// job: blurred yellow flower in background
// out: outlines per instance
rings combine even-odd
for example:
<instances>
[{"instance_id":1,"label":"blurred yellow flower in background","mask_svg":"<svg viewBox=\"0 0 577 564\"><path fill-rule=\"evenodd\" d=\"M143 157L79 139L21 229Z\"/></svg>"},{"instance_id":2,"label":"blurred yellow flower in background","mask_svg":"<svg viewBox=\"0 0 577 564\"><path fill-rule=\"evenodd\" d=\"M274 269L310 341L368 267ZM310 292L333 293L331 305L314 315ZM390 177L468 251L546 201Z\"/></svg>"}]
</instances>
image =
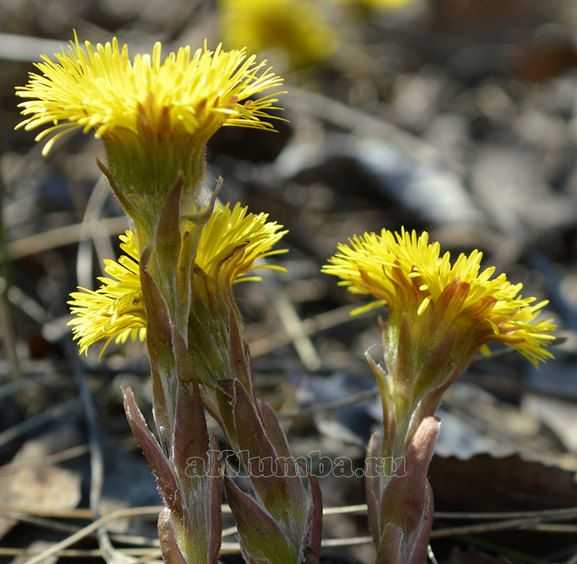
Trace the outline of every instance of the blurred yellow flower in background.
<instances>
[{"instance_id":1,"label":"blurred yellow flower in background","mask_svg":"<svg viewBox=\"0 0 577 564\"><path fill-rule=\"evenodd\" d=\"M328 58L335 52L337 42L336 35L319 7L319 3L308 0L219 0L221 28L224 44L232 48L246 47L252 52L281 51L287 58L292 68L316 63Z\"/></svg>"},{"instance_id":2,"label":"blurred yellow flower in background","mask_svg":"<svg viewBox=\"0 0 577 564\"><path fill-rule=\"evenodd\" d=\"M337 252L322 270L341 279L339 284L356 294L371 295L377 300L361 308L357 312L384 305L388 307L390 331L409 331L414 356L422 357L426 349L437 350L440 346L454 363L462 367L475 352L492 342L501 342L515 349L535 364L553 356L547 347L553 340L554 323L549 320L538 320L537 316L548 301L536 302L536 298L521 296L522 284L511 284L504 273L494 277L495 267L480 269L483 254L476 249L469 255L461 254L453 263L448 252L442 254L439 243L430 243L427 232L420 234L403 230L398 234L384 229L380 234L370 233L354 237L346 244L339 244Z\"/></svg>"},{"instance_id":3,"label":"blurred yellow flower in background","mask_svg":"<svg viewBox=\"0 0 577 564\"><path fill-rule=\"evenodd\" d=\"M192 232L199 227L198 243L195 248L192 275L193 308L196 301L207 311L223 294L227 294L235 283L261 280L252 273L259 270L285 270L280 265L265 263L257 263L258 260L285 252L286 250L273 248L287 232L278 223L269 221L266 213L250 214L245 207L239 204L232 206L226 204L215 209L204 225L190 223L186 229ZM95 291L82 288L71 294L70 307L73 318L69 323L81 353L86 353L92 345L104 340L101 355L112 342L123 343L129 340L144 340L146 333L146 314L141 290L139 252L135 235L129 229L120 237L123 254L118 260L106 260L104 268L107 276L99 277L100 287Z\"/></svg>"}]
</instances>

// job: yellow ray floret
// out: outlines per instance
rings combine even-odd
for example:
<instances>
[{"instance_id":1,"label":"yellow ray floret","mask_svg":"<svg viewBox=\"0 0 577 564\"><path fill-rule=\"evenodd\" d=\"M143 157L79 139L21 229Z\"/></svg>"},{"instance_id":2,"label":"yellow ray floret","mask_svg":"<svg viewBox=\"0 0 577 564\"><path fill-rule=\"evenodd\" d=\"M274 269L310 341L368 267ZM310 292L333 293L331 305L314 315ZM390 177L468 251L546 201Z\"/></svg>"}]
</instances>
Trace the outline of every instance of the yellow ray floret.
<instances>
[{"instance_id":1,"label":"yellow ray floret","mask_svg":"<svg viewBox=\"0 0 577 564\"><path fill-rule=\"evenodd\" d=\"M235 48L243 46L254 52L273 50L283 51L293 66L307 65L328 58L336 49L336 37L314 0L219 0L222 33L226 45Z\"/></svg>"},{"instance_id":2,"label":"yellow ray floret","mask_svg":"<svg viewBox=\"0 0 577 564\"><path fill-rule=\"evenodd\" d=\"M266 213L253 214L248 212L246 207L238 204L232 207L227 204L216 209L201 229L193 265L193 300L207 300L207 293L229 292L234 283L260 280L259 276L250 275L258 270L284 270L281 266L267 263L256 264L258 260L285 252L285 250L273 248L286 233L278 223L269 221ZM85 353L94 344L104 340L103 352L112 342L122 343L128 340L144 340L146 333L146 316L141 292L139 254L136 238L133 231L129 230L120 236L121 248L125 252L117 261L106 260L104 267L107 276L99 278L101 285L96 291L81 288L72 294L69 303L73 318L69 323L81 353Z\"/></svg>"},{"instance_id":3,"label":"yellow ray floret","mask_svg":"<svg viewBox=\"0 0 577 564\"><path fill-rule=\"evenodd\" d=\"M45 56L35 65L39 72L31 74L27 85L16 89L16 95L26 100L19 105L25 118L18 126L29 130L42 128L36 139L50 138L43 150L47 153L55 140L71 130L93 131L98 139L129 131L140 134L144 131L162 136L168 132L198 136L206 141L220 126L237 126L272 130L269 111L278 109L276 104L282 79L274 73L265 61L259 62L244 49L225 52L219 45L213 52L205 46L195 51L185 46L163 57L161 44L156 42L150 54L139 54L130 59L127 45L121 45L116 38L104 44L80 43L76 35L68 51L59 53L53 58ZM252 97L265 93L258 100Z\"/></svg>"},{"instance_id":4,"label":"yellow ray floret","mask_svg":"<svg viewBox=\"0 0 577 564\"><path fill-rule=\"evenodd\" d=\"M100 287L95 291L83 288L71 294L69 302L72 318L70 322L74 338L77 342L81 353L86 353L89 347L96 342L104 341L103 352L112 342L123 343L129 340L144 340L146 329L146 322L140 286L139 257L135 234L129 230L120 236L120 246L124 254L118 260L106 259L104 263L104 270L107 276L99 277Z\"/></svg>"},{"instance_id":5,"label":"yellow ray floret","mask_svg":"<svg viewBox=\"0 0 577 564\"><path fill-rule=\"evenodd\" d=\"M249 281L260 281L260 277L248 273L257 270L277 270L284 271L283 267L273 264L264 263L255 265L256 260L285 253L286 249L272 249L287 232L280 224L268 221L268 213L248 213L247 207L237 204L232 207L228 204L216 209L202 229L195 259L195 269L210 281L214 282L221 289L225 289L235 283Z\"/></svg>"},{"instance_id":6,"label":"yellow ray floret","mask_svg":"<svg viewBox=\"0 0 577 564\"><path fill-rule=\"evenodd\" d=\"M418 236L416 231L395 233L383 229L380 234L370 233L354 237L346 244L340 244L336 253L323 268L323 272L340 278L339 284L356 294L372 295L376 300L356 312L384 305L388 305L390 317L409 316L414 332L419 324L428 327L431 340L438 333L461 327L475 334L475 345L480 349L492 341L505 343L518 351L535 364L552 356L547 347L554 339L555 324L549 320L537 320L539 313L548 301L537 302L536 298L521 296L522 284L512 284L504 273L494 277L495 268L491 267L481 270L482 253L477 250L468 255L460 254L453 263L448 252L442 254L439 242L430 243L426 231Z\"/></svg>"}]
</instances>

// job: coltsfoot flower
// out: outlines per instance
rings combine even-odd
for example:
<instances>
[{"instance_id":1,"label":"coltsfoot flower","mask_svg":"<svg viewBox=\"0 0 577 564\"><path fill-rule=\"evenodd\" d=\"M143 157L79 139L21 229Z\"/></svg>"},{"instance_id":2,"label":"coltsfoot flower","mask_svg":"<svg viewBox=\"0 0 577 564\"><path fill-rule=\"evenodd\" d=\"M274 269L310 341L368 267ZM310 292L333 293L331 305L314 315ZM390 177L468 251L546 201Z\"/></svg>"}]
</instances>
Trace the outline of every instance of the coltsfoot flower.
<instances>
[{"instance_id":1,"label":"coltsfoot flower","mask_svg":"<svg viewBox=\"0 0 577 564\"><path fill-rule=\"evenodd\" d=\"M269 263L258 263L259 259L277 255L286 251L273 248L286 233L278 223L269 221L266 213L253 214L240 204L232 206L226 204L215 209L205 224L199 226L200 232L194 255L192 278L193 308L210 316L210 308L237 283L261 280L255 272L259 270L284 270L281 266ZM70 309L73 316L70 324L81 353L86 353L91 346L103 340L104 344L101 355L112 342L123 343L130 339L144 340L146 333L146 314L143 301L140 277L139 250L134 231L128 230L120 237L123 254L117 261L108 259L105 263L105 271L107 275L99 278L101 286L95 291L82 288L71 294ZM210 318L204 328L205 334L210 328ZM190 222L188 229L193 229L194 225Z\"/></svg>"},{"instance_id":2,"label":"coltsfoot flower","mask_svg":"<svg viewBox=\"0 0 577 564\"><path fill-rule=\"evenodd\" d=\"M76 35L68 50L51 57L45 56L36 64L37 72L31 73L27 85L16 88L16 95L25 100L19 104L25 119L16 126L28 130L40 129L36 141L47 140L42 152L47 155L56 140L72 131L91 132L105 144L111 181L128 214L138 223L144 223L151 233L167 193L179 173L183 175L185 192L191 202L200 188L200 181L204 172L204 151L209 138L222 126L230 126L271 130L282 81L264 61L259 62L244 49L225 51L219 45L214 51L205 46L194 51L187 46L163 56L161 43L155 43L150 54L138 54L131 60L127 45L121 45L116 38L103 44L81 43Z\"/></svg>"},{"instance_id":3,"label":"coltsfoot flower","mask_svg":"<svg viewBox=\"0 0 577 564\"><path fill-rule=\"evenodd\" d=\"M379 234L369 233L352 238L348 245L342 243L322 271L342 279L339 283L353 293L373 296L376 300L358 309L359 313L365 310L386 305L389 311L389 323L398 324L405 317L411 326L410 331L420 331L419 340L439 342L445 340L449 334L466 333L469 346L465 352L469 353L493 342L501 342L515 349L535 364L553 356L547 347L554 339L553 332L555 325L549 320L538 320L537 315L549 302L521 296L522 284L512 284L505 274L495 276L495 267L481 269L482 252L475 250L469 255L461 254L453 263L448 252L441 254L440 243L430 243L426 231L417 237L416 231L395 233L385 230Z\"/></svg>"},{"instance_id":4,"label":"coltsfoot flower","mask_svg":"<svg viewBox=\"0 0 577 564\"><path fill-rule=\"evenodd\" d=\"M324 272L340 279L339 283L353 293L372 296L374 300L354 313L384 306L388 307L388 319L382 324L383 352L377 356L369 349L366 356L379 387L383 413L383 429L370 440L367 456L368 469L376 460L401 458L407 461L407 472L400 476L391 475L390 469L366 479L369 522L377 550L377 563L382 564L415 564L424 562L433 513L432 491L426 477L440 425L434 415L444 392L472 360L475 354L495 342L510 346L535 364L552 356L548 347L554 339L555 324L549 320L539 320L538 315L547 302L521 296L522 284L512 284L503 273L495 277L495 267L481 268L482 253L476 250L468 255L461 254L453 262L448 252L442 254L439 243L430 243L428 234L404 231L394 233L384 229L379 233L366 233L338 246L337 252L323 268Z\"/></svg>"},{"instance_id":5,"label":"coltsfoot flower","mask_svg":"<svg viewBox=\"0 0 577 564\"><path fill-rule=\"evenodd\" d=\"M521 296L522 284L512 284L504 273L495 277L495 267L481 268L482 253L477 250L468 255L462 254L452 263L449 252L442 254L439 243L430 243L428 234L404 231L393 233L384 229L380 234L370 233L354 237L346 244L340 244L336 253L323 268L323 272L340 278L339 283L353 293L372 296L375 300L353 312L357 313L387 305L388 321L383 325L384 367L380 380L383 394L396 404L396 420L406 418L422 399L433 391L443 389L461 373L479 351L487 353L490 343L502 343L518 351L534 364L552 357L549 346L554 339L555 324L550 320L538 320L539 313L548 302Z\"/></svg>"},{"instance_id":6,"label":"coltsfoot flower","mask_svg":"<svg viewBox=\"0 0 577 564\"><path fill-rule=\"evenodd\" d=\"M187 136L193 144L195 136L206 141L221 125L272 129L267 111L276 109L276 94L269 94L257 100L250 99L255 95L279 87L283 81L263 62L259 63L243 49L226 52L219 45L213 52L205 46L193 52L189 47L182 47L163 58L161 42L155 43L151 54L139 54L130 59L127 45L120 45L116 37L104 44L81 43L75 36L69 51L57 54L54 59L44 55L36 67L40 73L31 73L28 85L16 89L17 96L26 99L20 105L24 120L18 125L28 130L43 128L35 140L49 139L43 150L46 155L56 140L71 130L94 131L95 137L111 143L117 137L143 134L161 138Z\"/></svg>"},{"instance_id":7,"label":"coltsfoot flower","mask_svg":"<svg viewBox=\"0 0 577 564\"><path fill-rule=\"evenodd\" d=\"M104 340L103 353L112 342L121 343L128 341L144 340L146 332L146 322L139 277L139 254L134 233L129 230L119 236L121 249L124 253L118 260L106 259L104 263L104 270L107 276L99 277L100 286L96 291L83 288L71 294L69 304L73 318L69 323L81 353L86 354L90 346Z\"/></svg>"},{"instance_id":8,"label":"coltsfoot flower","mask_svg":"<svg viewBox=\"0 0 577 564\"><path fill-rule=\"evenodd\" d=\"M291 65L296 67L321 61L331 56L336 48L336 35L315 3L310 0L220 0L220 16L222 33L226 45L235 48L243 46L254 52L278 50L287 57Z\"/></svg>"}]
</instances>

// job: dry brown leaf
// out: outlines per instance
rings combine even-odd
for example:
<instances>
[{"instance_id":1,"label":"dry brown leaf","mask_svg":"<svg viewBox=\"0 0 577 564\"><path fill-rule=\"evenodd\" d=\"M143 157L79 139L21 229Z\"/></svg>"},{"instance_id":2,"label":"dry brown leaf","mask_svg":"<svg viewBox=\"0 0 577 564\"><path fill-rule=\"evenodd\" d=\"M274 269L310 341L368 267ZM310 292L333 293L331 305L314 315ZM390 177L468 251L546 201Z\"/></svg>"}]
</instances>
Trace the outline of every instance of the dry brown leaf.
<instances>
[{"instance_id":1,"label":"dry brown leaf","mask_svg":"<svg viewBox=\"0 0 577 564\"><path fill-rule=\"evenodd\" d=\"M463 511L517 511L575 507L577 503L577 485L574 472L564 470L558 467L524 459L519 454L500 458L482 454L461 461L454 457L435 457L430 468L430 478L435 494L436 508Z\"/></svg>"},{"instance_id":2,"label":"dry brown leaf","mask_svg":"<svg viewBox=\"0 0 577 564\"><path fill-rule=\"evenodd\" d=\"M4 507L41 510L61 510L73 508L77 505L80 499L80 477L72 472L52 465L42 464L42 458L48 455L46 444L39 441L30 441L17 453L12 462L21 466L14 472L8 470L0 473L0 506ZM17 523L17 518L0 517L0 539ZM25 461L30 461L30 465L24 465Z\"/></svg>"}]
</instances>

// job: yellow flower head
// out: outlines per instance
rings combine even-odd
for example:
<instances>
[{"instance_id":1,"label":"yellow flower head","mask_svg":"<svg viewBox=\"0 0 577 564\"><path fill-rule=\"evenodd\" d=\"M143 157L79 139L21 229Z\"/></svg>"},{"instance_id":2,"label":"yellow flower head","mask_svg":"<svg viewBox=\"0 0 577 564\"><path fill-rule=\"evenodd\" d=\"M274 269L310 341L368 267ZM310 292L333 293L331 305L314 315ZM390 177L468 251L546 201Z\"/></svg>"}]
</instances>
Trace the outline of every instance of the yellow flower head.
<instances>
[{"instance_id":1,"label":"yellow flower head","mask_svg":"<svg viewBox=\"0 0 577 564\"><path fill-rule=\"evenodd\" d=\"M220 0L221 27L225 44L234 48L245 46L253 52L259 52L277 49L287 56L292 66L296 67L321 61L331 56L336 47L336 36L314 2L307 0Z\"/></svg>"},{"instance_id":2,"label":"yellow flower head","mask_svg":"<svg viewBox=\"0 0 577 564\"><path fill-rule=\"evenodd\" d=\"M178 176L182 174L188 202L195 202L204 170L205 144L222 125L269 130L275 130L269 120L276 117L269 112L278 109L276 103L282 81L264 61L259 62L244 49L225 51L219 46L213 52L205 46L194 51L185 46L163 56L161 43L156 43L150 54L138 54L131 60L127 45L121 45L116 38L104 44L80 43L76 36L68 49L52 58L45 56L36 64L37 72L30 74L28 85L16 88L16 94L25 100L19 105L25 119L17 126L26 130L41 129L36 140L48 139L42 153L48 153L54 142L67 133L75 130L90 131L105 144L111 181L128 214L151 236L168 192Z\"/></svg>"},{"instance_id":3,"label":"yellow flower head","mask_svg":"<svg viewBox=\"0 0 577 564\"><path fill-rule=\"evenodd\" d=\"M81 353L86 353L89 347L98 341L104 341L103 352L112 342L123 343L129 340L144 340L146 329L146 323L143 300L140 288L139 255L134 232L129 230L120 236L120 246L124 254L118 260L106 259L104 263L104 270L108 276L99 277L100 287L95 291L83 288L71 294L69 304L73 318L69 323Z\"/></svg>"},{"instance_id":4,"label":"yellow flower head","mask_svg":"<svg viewBox=\"0 0 577 564\"><path fill-rule=\"evenodd\" d=\"M276 255L286 251L273 248L286 233L278 223L268 221L268 215L248 213L247 208L239 204L232 207L227 204L216 209L205 224L199 226L200 232L194 258L192 273L193 300L204 310L210 310L213 301L220 295L230 292L233 284L248 281L259 281L259 277L249 273L259 270L285 270L277 264L255 263L260 259ZM71 294L70 307L73 319L69 322L81 353L86 353L89 347L104 340L103 352L112 342L123 343L130 338L143 340L146 334L146 315L141 291L139 255L135 234L129 230L120 236L121 248L125 252L117 261L107 260L105 264L106 276L99 278L102 285L95 291L82 288Z\"/></svg>"},{"instance_id":5,"label":"yellow flower head","mask_svg":"<svg viewBox=\"0 0 577 564\"><path fill-rule=\"evenodd\" d=\"M214 52L205 47L193 51L188 47L183 47L163 57L161 43L155 43L151 54L139 54L130 59L127 45L120 45L115 37L108 43L94 45L87 41L82 45L75 36L68 52L61 52L52 59L45 55L36 66L40 73L31 73L28 85L16 89L17 96L26 99L20 105L24 120L18 125L28 130L42 128L36 139L50 138L43 151L46 155L56 139L70 131L80 129L84 132L94 131L95 137L109 140L129 134L154 136L165 140L182 136L207 140L220 126L233 126L272 129L267 111L276 109L277 93L270 93L256 100L251 97L278 88L283 82L263 61L259 63L243 49L226 52L219 46Z\"/></svg>"},{"instance_id":6,"label":"yellow flower head","mask_svg":"<svg viewBox=\"0 0 577 564\"><path fill-rule=\"evenodd\" d=\"M409 332L414 364L419 364L428 349L439 351L462 369L475 352L492 342L501 342L515 349L535 364L553 356L547 347L553 340L554 323L549 320L538 320L537 316L548 301L536 302L536 298L521 296L522 284L512 284L503 273L495 277L494 266L481 270L482 253L476 250L469 255L461 254L453 263L448 252L442 254L439 243L430 243L427 232L420 234L403 230L398 234L383 229L380 234L370 233L352 238L348 244L340 244L337 252L322 270L341 279L340 284L357 294L371 295L377 300L360 310L387 305L389 312L389 324L398 332Z\"/></svg>"}]
</instances>

